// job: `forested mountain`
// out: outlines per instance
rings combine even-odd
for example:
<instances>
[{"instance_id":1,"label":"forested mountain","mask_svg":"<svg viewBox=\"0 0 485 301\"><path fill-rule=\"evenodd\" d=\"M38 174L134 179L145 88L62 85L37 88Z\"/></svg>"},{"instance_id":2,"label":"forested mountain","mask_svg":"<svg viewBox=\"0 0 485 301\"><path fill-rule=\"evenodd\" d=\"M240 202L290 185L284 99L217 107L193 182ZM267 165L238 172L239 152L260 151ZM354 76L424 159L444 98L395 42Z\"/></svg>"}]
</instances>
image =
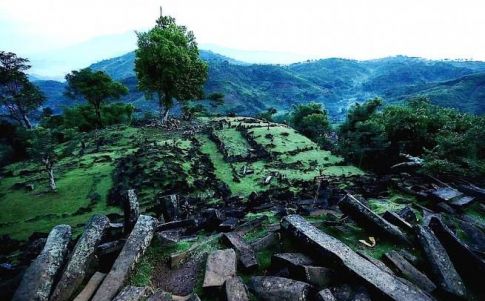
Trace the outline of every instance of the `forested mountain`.
<instances>
[{"instance_id":1,"label":"forested mountain","mask_svg":"<svg viewBox=\"0 0 485 301\"><path fill-rule=\"evenodd\" d=\"M383 97L386 102L402 101L414 96L423 95L429 96L434 103L457 108L467 112L480 114L485 111L484 94L485 62L469 61L453 61L447 60L437 61L401 56L366 61L332 58L286 65L264 65L248 64L208 51L201 51L201 57L209 63L209 78L206 84L206 93L221 92L225 94L225 104L217 109L222 113L234 112L243 115L252 115L269 107L273 107L281 111L289 110L295 104L315 101L324 104L333 119L342 119L351 104L378 96ZM91 65L92 69L105 71L113 78L121 81L130 88L130 93L123 99L134 104L141 110L149 109L155 105L145 101L144 95L137 90L137 83L133 69L134 63L134 51L122 56L102 61ZM48 105L55 108L71 104L62 94L59 89L63 89L63 84L50 81L36 81L49 99Z\"/></svg>"}]
</instances>

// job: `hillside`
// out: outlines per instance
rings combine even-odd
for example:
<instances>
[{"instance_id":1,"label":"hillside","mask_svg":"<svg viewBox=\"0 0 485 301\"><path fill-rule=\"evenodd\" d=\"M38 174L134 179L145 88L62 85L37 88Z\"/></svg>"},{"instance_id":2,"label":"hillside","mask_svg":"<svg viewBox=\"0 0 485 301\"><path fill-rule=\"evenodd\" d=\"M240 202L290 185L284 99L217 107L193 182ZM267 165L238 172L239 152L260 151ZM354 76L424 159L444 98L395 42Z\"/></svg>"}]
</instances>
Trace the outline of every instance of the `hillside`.
<instances>
[{"instance_id":1,"label":"hillside","mask_svg":"<svg viewBox=\"0 0 485 301\"><path fill-rule=\"evenodd\" d=\"M209 77L205 87L207 93L220 92L226 94L226 103L216 110L221 113L234 112L241 115L253 115L269 107L274 107L281 111L287 111L295 104L313 101L323 103L334 120L342 120L349 105L378 96L382 97L388 102L398 102L417 95L428 95L434 103L445 106L454 107L467 112L481 114L485 109L480 79L485 75L485 63L470 61L435 61L401 56L365 61L360 61L335 58L311 61L288 65L251 65L208 51L201 51L201 57L209 63ZM132 103L140 110L154 109L156 104L145 101L144 95L137 90L137 83L133 69L134 63L134 52L119 57L102 61L92 65L92 69L105 71L114 78L123 82L131 91L123 100ZM49 98L48 106L59 107L69 103L61 93L62 83L36 81Z\"/></svg>"}]
</instances>

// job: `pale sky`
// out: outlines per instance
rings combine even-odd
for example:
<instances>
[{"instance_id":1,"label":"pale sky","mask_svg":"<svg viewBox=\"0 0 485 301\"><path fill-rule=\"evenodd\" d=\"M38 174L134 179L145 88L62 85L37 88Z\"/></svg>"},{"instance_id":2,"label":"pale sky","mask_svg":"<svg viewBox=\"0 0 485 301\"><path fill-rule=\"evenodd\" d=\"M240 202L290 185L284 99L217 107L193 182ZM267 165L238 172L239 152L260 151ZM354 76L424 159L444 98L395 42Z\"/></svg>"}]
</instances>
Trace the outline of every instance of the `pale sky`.
<instances>
[{"instance_id":1,"label":"pale sky","mask_svg":"<svg viewBox=\"0 0 485 301\"><path fill-rule=\"evenodd\" d=\"M321 58L330 57L341 57L361 59L377 58L399 54L429 58L456 58L485 60L485 1L481 0L312 0L287 1L283 0L140 0L136 1L116 0L0 0L0 49L17 52L21 55L39 57L39 53L46 54L75 46L101 36L120 35L131 36L131 32L150 28L159 14L159 5L163 6L164 13L174 16L180 24L184 24L194 31L200 44L242 50L292 53L297 57ZM123 45L110 45L110 51L105 51L108 57L117 50L122 53L134 47L134 38Z\"/></svg>"}]
</instances>

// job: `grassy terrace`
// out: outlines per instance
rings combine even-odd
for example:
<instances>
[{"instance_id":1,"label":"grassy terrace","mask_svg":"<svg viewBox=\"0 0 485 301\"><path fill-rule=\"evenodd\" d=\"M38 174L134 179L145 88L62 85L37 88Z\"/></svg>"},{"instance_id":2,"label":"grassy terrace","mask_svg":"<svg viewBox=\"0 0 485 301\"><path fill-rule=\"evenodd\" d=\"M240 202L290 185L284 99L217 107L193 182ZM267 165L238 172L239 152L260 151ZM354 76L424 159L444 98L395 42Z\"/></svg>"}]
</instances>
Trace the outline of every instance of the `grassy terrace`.
<instances>
[{"instance_id":1,"label":"grassy terrace","mask_svg":"<svg viewBox=\"0 0 485 301\"><path fill-rule=\"evenodd\" d=\"M227 122L224 128L216 132L225 149L231 154L244 156L250 152L250 145L237 126L243 124L255 142L272 154L272 159L263 158L229 163L208 134L201 132L194 137L200 142L200 148L196 150L193 143L176 132L166 133L159 129L151 128L113 127L94 133L83 134L57 147L56 151L60 159L55 169L58 191L54 193L47 191L47 181L45 173L37 163L29 161L13 164L4 168L3 173L5 177L0 180L0 235L7 234L16 239L25 240L34 232L47 232L55 225L65 223L72 226L76 235L90 216L96 213L121 213L120 207L107 205L108 192L121 179L126 179L128 186L136 188L143 211L153 206L155 196L159 193L176 193L204 199L208 204L221 202L214 195L217 190L216 183L207 180L207 172L211 172L229 187L231 194L246 198L253 192L265 191L271 188L290 188L292 181L311 181L320 174L343 176L362 174L360 170L352 166L341 166L343 160L327 151L321 150L312 142L289 128L275 124L269 124L245 118L225 118ZM262 182L269 174L282 174L282 181L275 176L267 186ZM211 167L203 167L200 155L210 159ZM124 161L123 170L118 170L120 159ZM80 152L82 140L86 146L84 152ZM34 190L26 189L27 184L34 184ZM205 120L201 122L211 125L212 120ZM121 172L121 177L117 180L114 175ZM100 147L96 147L97 140L102 140Z\"/></svg>"}]
</instances>

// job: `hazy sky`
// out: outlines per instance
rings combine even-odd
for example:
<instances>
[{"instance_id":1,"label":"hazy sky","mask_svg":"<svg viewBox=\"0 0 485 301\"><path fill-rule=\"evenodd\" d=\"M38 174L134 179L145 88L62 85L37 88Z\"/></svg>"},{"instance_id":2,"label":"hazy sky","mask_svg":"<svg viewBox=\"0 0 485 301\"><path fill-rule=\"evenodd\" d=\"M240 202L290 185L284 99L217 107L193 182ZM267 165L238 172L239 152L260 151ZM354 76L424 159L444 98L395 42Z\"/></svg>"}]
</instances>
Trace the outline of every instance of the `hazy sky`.
<instances>
[{"instance_id":1,"label":"hazy sky","mask_svg":"<svg viewBox=\"0 0 485 301\"><path fill-rule=\"evenodd\" d=\"M14 51L26 55L69 47L100 36L126 33L135 30L143 30L152 26L159 13L159 5L163 6L164 13L171 15L194 31L200 44L213 44L224 47L243 50L274 51L293 53L297 56L320 57L343 57L365 59L400 54L430 58L461 58L485 60L485 1L481 0L309 0L288 1L280 0L116 0L0 0L0 49Z\"/></svg>"}]
</instances>

